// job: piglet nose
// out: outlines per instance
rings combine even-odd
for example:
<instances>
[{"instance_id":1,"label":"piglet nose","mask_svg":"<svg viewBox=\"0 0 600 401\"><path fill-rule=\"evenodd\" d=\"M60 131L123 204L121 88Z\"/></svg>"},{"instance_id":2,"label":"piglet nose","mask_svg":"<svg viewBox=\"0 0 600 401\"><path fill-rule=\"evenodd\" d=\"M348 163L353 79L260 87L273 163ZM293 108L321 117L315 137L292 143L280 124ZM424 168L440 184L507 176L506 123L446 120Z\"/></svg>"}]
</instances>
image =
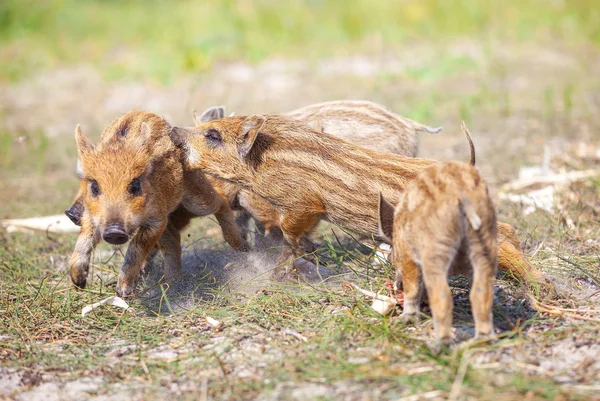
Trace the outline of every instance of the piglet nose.
<instances>
[{"instance_id":1,"label":"piglet nose","mask_svg":"<svg viewBox=\"0 0 600 401\"><path fill-rule=\"evenodd\" d=\"M102 238L107 242L114 245L119 245L123 244L127 242L129 238L122 225L117 224L113 224L109 226L104 232Z\"/></svg>"}]
</instances>

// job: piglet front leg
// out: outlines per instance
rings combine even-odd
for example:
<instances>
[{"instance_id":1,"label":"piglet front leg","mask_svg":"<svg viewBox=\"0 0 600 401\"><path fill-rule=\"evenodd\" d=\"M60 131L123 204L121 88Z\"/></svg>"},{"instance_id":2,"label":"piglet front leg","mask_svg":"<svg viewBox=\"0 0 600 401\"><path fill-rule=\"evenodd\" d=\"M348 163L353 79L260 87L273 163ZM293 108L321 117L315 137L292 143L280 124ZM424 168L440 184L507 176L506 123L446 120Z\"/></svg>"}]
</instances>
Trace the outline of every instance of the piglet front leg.
<instances>
[{"instance_id":1,"label":"piglet front leg","mask_svg":"<svg viewBox=\"0 0 600 401\"><path fill-rule=\"evenodd\" d=\"M291 274L297 275L297 270L309 270L309 267L314 267L316 261L308 255L305 255L300 246L301 239L307 230L315 225L318 220L318 215L305 213L282 213L280 219L280 226L284 237L287 243L283 248L278 261L278 266L273 275L275 279L282 280ZM298 257L304 257L308 263L295 263Z\"/></svg>"},{"instance_id":2,"label":"piglet front leg","mask_svg":"<svg viewBox=\"0 0 600 401\"><path fill-rule=\"evenodd\" d=\"M129 245L121 271L118 278L116 292L118 296L125 297L133 295L142 268L149 254L159 241L167 226L167 221L165 220L156 224L148 226L142 226Z\"/></svg>"},{"instance_id":3,"label":"piglet front leg","mask_svg":"<svg viewBox=\"0 0 600 401\"><path fill-rule=\"evenodd\" d=\"M70 259L70 276L72 281L75 286L82 289L86 287L89 270L91 255L93 250L100 238L98 232L93 226L88 216L84 216L81 222L81 229L75 247L74 251Z\"/></svg>"}]
</instances>

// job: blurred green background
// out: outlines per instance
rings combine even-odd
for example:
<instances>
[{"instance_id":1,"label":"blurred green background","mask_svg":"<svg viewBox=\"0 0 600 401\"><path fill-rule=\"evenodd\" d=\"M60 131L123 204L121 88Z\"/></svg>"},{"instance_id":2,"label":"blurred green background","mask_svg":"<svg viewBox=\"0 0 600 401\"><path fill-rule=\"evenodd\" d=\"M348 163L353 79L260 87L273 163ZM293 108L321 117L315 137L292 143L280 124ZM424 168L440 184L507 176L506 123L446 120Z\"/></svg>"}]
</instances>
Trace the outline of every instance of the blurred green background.
<instances>
[{"instance_id":1,"label":"blurred green background","mask_svg":"<svg viewBox=\"0 0 600 401\"><path fill-rule=\"evenodd\" d=\"M595 139L600 125L600 9L597 1L522 0L458 1L289 0L164 1L160 0L1 0L0 5L0 218L62 212L77 188L73 173L75 158L73 130L78 122L94 141L109 121L132 109L144 109L163 115L175 124L191 125L191 113L219 103L238 114L284 112L312 103L338 99L365 99L379 102L399 114L433 126L444 126L444 135L436 137L421 136L421 156L443 159L465 158L467 153L459 127L462 118L472 126L482 169L494 185L515 176L521 165L539 162L545 145L564 147L557 138L572 142Z\"/></svg>"},{"instance_id":2,"label":"blurred green background","mask_svg":"<svg viewBox=\"0 0 600 401\"><path fill-rule=\"evenodd\" d=\"M257 62L273 55L307 59L329 56L377 52L383 47L408 52L407 46L416 41L450 42L457 37L468 36L484 41L491 39L530 41L538 43L558 42L574 46L600 42L600 6L595 0L494 0L490 1L468 0L448 1L440 0L392 1L353 0L301 0L278 1L271 0L179 1L147 0L3 0L0 4L0 74L3 80L21 80L37 69L57 67L62 64L88 63L98 67L109 77L143 77L165 82L182 73L205 71L220 60L243 60Z\"/></svg>"}]
</instances>

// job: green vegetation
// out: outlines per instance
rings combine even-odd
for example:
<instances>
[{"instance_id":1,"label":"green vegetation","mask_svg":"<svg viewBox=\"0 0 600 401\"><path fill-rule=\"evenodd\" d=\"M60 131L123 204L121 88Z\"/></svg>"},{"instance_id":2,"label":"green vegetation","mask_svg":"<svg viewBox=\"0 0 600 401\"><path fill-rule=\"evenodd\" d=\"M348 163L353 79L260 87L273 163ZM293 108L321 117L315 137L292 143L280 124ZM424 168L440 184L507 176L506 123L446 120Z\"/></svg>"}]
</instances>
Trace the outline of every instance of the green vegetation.
<instances>
[{"instance_id":1,"label":"green vegetation","mask_svg":"<svg viewBox=\"0 0 600 401\"><path fill-rule=\"evenodd\" d=\"M280 1L271 0L207 1L184 0L172 1L148 0L103 1L97 0L4 0L0 5L0 79L21 79L39 68L55 68L65 64L91 64L103 71L107 77L145 77L165 82L184 73L202 74L220 60L245 60L253 62L276 56L311 59L329 56L359 53L375 53L388 49L405 52L415 43L434 41L441 45L459 37L476 37L482 40L557 42L573 47L600 43L600 10L594 1L577 0L551 3L543 0L495 0L488 2L465 0L449 2L444 0L403 1L339 0L302 0ZM424 74L436 74L435 69Z\"/></svg>"},{"instance_id":2,"label":"green vegetation","mask_svg":"<svg viewBox=\"0 0 600 401\"><path fill-rule=\"evenodd\" d=\"M532 399L584 399L585 392L567 391L549 377L545 369L536 368L535 361L544 349L571 338L575 327L561 325L552 317L542 317L521 304L522 290L516 282L498 281L502 289L495 310L496 325L506 329L497 343L466 346L436 354L429 349L431 322L426 320L415 327L405 326L395 317L381 317L370 309L368 299L337 285L284 285L271 283L258 293L229 292L224 286L211 290L211 297L199 302L182 293L169 296L176 313L154 309L165 293L146 294L131 302L136 311L128 312L104 306L81 318L82 307L112 294L120 260L118 256L97 264L90 288L77 292L70 285L65 269L65 256L71 251L72 241L15 235L2 238L6 247L0 247L0 309L2 313L0 351L3 366L15 367L31 376L59 373L58 382L78 381L83 377L100 377L102 383L79 394L113 394L119 383L128 383L149 399L162 399L177 384L185 388L181 396L188 400L198 396L200 383L208 379L207 393L218 399L250 399L264 392L274 392L284 399L289 395L281 383L330 388L321 395L326 399L334 399L346 393L348 384L370 395L376 388L383 400L435 391L445 398L451 392L462 365L466 364L465 376L460 381L460 395L481 400L493 400L499 392L507 399L518 399L527 395ZM322 251L335 249L358 273L352 278L365 287L378 288L386 275L383 270L366 279L353 252L327 241ZM455 326L467 331L472 325L464 281L452 281L456 300ZM518 351L528 353L529 364L488 363L504 353ZM578 324L577 341L583 344L595 340L597 324ZM216 330L206 323L205 316L212 316L225 324L223 330ZM208 227L205 221L192 232L192 239ZM306 342L287 333L291 331L307 338Z\"/></svg>"},{"instance_id":3,"label":"green vegetation","mask_svg":"<svg viewBox=\"0 0 600 401\"><path fill-rule=\"evenodd\" d=\"M594 1L495 0L347 1L305 0L171 1L153 0L0 0L0 219L62 213L76 193L74 124L81 122L94 140L120 108L106 102L129 96L131 81L154 94L199 92L184 107L176 97L165 96L158 112L173 115L202 101L222 101L249 112L290 108L328 99L359 97L376 101L401 114L427 124L445 126L441 135L420 135L423 157L466 159L468 151L459 128L461 118L471 127L481 169L495 197L501 183L514 179L520 166L540 164L546 145L552 150L551 167L554 171L597 169L600 125L600 74L596 71L600 41L600 9ZM417 326L404 326L396 315L383 318L371 310L369 299L340 285L349 278L362 287L385 292L385 279L393 276L390 265L376 266L366 251L338 230L319 232L319 256L335 274L327 283L280 284L264 280L270 259L258 251L245 260L225 247L216 224L208 218L194 220L183 245L187 259L186 285L166 292L155 284L155 271L147 272L131 312L104 306L81 318L81 308L113 294L123 255L103 243L97 248L88 289L74 291L66 271L76 235L9 233L0 228L0 380L9 390L0 389L0 399L21 396L27 391L54 391L74 400L96 395L127 399L269 399L396 399L426 393L429 399L445 399L459 387L459 400L586 399L599 391L597 352L599 287L600 181L597 176L556 191L557 210L524 216L519 205L497 201L499 218L516 226L530 261L550 277L560 290L558 295L529 291L512 277L499 275L495 294L494 321L500 332L498 343L466 344L437 354L430 349L431 321L426 318ZM217 95L204 83L218 80L221 61L256 63L271 58L319 63L331 56L335 61L359 54L372 61L389 55L400 67L367 76L311 74L309 69L283 76L296 83L274 95L264 94L263 77L241 87L242 96L223 96L239 84L226 81ZM470 338L472 325L466 279L452 279L455 327L462 338ZM83 89L61 83L95 78L98 71L104 80ZM529 293L545 303L554 314L535 311ZM199 89L179 77L203 74ZM221 330L209 326L206 315L225 323ZM69 384L92 380L76 393ZM55 71L67 71L54 86ZM71 67L87 69L79 76ZM592 153L579 155L580 145ZM579 317L559 316L565 311Z\"/></svg>"}]
</instances>

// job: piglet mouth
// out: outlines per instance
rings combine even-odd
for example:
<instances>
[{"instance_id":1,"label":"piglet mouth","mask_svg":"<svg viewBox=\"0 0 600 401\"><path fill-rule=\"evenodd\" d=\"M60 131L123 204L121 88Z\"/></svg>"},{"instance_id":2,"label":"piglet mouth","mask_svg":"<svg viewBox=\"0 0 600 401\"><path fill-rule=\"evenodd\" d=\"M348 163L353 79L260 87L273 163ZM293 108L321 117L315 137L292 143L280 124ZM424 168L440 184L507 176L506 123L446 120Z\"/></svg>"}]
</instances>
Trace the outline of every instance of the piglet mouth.
<instances>
[{"instance_id":1,"label":"piglet mouth","mask_svg":"<svg viewBox=\"0 0 600 401\"><path fill-rule=\"evenodd\" d=\"M115 245L121 245L125 243L129 240L129 236L122 225L114 224L107 227L102 236L103 239L108 243Z\"/></svg>"}]
</instances>

